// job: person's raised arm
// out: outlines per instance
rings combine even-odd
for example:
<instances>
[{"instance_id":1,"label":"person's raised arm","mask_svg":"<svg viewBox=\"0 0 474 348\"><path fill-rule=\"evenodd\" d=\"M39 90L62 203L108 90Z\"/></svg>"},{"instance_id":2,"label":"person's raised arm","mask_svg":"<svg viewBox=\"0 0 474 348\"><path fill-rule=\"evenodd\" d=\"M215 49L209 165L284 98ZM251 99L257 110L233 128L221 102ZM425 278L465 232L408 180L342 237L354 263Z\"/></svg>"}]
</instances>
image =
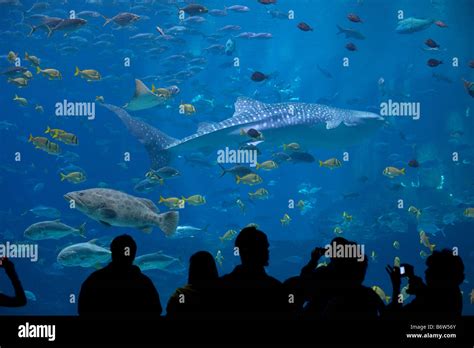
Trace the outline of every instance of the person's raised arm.
<instances>
[{"instance_id":1,"label":"person's raised arm","mask_svg":"<svg viewBox=\"0 0 474 348\"><path fill-rule=\"evenodd\" d=\"M311 258L307 265L304 266L301 271L300 275L303 276L307 275L311 275L312 273L316 268L318 264L319 259L325 254L326 250L325 248L317 247L312 251L311 256Z\"/></svg>"},{"instance_id":2,"label":"person's raised arm","mask_svg":"<svg viewBox=\"0 0 474 348\"><path fill-rule=\"evenodd\" d=\"M16 272L13 263L4 256L0 261L0 268L4 268L6 273L10 280L14 289L15 295L13 297L2 294L0 294L0 306L9 307L20 307L26 305L27 299L24 290Z\"/></svg>"}]
</instances>

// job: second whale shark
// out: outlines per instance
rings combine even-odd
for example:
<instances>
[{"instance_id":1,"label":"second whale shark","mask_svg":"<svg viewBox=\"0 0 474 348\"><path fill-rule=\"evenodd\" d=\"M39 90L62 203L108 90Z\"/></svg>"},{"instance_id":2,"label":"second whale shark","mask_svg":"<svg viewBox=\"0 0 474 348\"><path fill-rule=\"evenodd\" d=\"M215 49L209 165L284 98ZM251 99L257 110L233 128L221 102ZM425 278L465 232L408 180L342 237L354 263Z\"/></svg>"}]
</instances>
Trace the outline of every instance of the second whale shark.
<instances>
[{"instance_id":1,"label":"second whale shark","mask_svg":"<svg viewBox=\"0 0 474 348\"><path fill-rule=\"evenodd\" d=\"M221 149L225 147L238 146L242 141L241 130L255 129L265 134L265 140L262 146L278 146L290 142L297 142L305 147L338 148L360 142L376 131L384 123L383 118L375 113L337 108L319 104L303 103L282 103L268 104L244 97L239 97L234 105L235 111L232 117L216 123L201 123L195 133L187 137L180 139L174 138L146 123L131 116L122 108L109 104L101 104L116 114L126 126L131 134L137 138L145 147L150 157L151 163L151 168L156 169L168 164L176 155L186 151L197 151L201 149Z\"/></svg>"}]
</instances>

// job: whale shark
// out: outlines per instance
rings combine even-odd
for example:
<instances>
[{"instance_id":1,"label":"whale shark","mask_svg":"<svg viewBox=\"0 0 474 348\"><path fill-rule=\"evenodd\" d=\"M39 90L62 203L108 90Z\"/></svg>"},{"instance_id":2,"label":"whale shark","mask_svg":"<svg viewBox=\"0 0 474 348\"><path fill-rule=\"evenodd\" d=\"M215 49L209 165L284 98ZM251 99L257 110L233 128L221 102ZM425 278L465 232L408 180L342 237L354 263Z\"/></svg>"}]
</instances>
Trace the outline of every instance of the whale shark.
<instances>
[{"instance_id":1,"label":"whale shark","mask_svg":"<svg viewBox=\"0 0 474 348\"><path fill-rule=\"evenodd\" d=\"M173 138L160 130L143 121L133 117L124 109L110 104L100 104L114 113L124 124L130 133L144 145L150 157L152 169L157 169L167 164L177 155L185 151L198 151L204 149L220 149L234 145L237 146L242 143L242 130L256 129L264 134L266 140L260 145L265 146L280 146L284 143L297 142L304 147L338 148L357 143L364 140L384 124L384 119L379 115L370 112L336 108L320 104L286 102L269 104L245 97L239 97L234 104L235 111L232 117L216 123L201 123L195 133L182 139Z\"/></svg>"},{"instance_id":2,"label":"whale shark","mask_svg":"<svg viewBox=\"0 0 474 348\"><path fill-rule=\"evenodd\" d=\"M158 96L158 95L153 93L141 80L135 79L135 92L133 97L130 102L125 105L124 108L130 111L136 111L148 109L152 108L156 106L165 104L167 100L166 98Z\"/></svg>"},{"instance_id":3,"label":"whale shark","mask_svg":"<svg viewBox=\"0 0 474 348\"><path fill-rule=\"evenodd\" d=\"M420 19L412 17L410 17L403 20L399 21L395 30L397 33L401 33L401 34L418 32L427 28L435 21L431 19Z\"/></svg>"}]
</instances>

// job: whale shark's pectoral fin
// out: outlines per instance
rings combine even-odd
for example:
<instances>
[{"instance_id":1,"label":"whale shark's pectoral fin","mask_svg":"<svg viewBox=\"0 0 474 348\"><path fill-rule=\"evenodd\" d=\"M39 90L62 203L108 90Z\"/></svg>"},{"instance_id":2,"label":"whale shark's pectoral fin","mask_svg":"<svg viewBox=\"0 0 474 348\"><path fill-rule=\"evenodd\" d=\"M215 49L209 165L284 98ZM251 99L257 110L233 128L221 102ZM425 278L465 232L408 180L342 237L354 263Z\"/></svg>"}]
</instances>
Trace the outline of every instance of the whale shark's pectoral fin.
<instances>
[{"instance_id":1,"label":"whale shark's pectoral fin","mask_svg":"<svg viewBox=\"0 0 474 348\"><path fill-rule=\"evenodd\" d=\"M326 129L330 130L331 129L337 128L340 125L341 121L340 119L331 119L326 121Z\"/></svg>"}]
</instances>

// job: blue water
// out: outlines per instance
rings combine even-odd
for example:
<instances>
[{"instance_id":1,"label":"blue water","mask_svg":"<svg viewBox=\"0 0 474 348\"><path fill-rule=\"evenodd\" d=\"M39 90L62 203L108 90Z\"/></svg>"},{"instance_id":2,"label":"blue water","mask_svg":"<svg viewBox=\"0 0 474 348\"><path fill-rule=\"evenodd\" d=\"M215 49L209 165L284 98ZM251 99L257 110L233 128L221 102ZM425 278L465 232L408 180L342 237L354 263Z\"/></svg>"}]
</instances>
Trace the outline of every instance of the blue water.
<instances>
[{"instance_id":1,"label":"blue water","mask_svg":"<svg viewBox=\"0 0 474 348\"><path fill-rule=\"evenodd\" d=\"M233 254L233 242L222 243L219 239L228 229L238 230L251 222L268 234L271 244L269 273L281 280L298 274L315 246L327 244L333 237L336 225L344 229L342 236L364 245L366 255L376 252L376 260L370 259L365 285L379 285L389 294L390 280L384 269L396 257L415 266L416 273L422 277L425 267L419 251L430 251L420 244L419 229L423 226L436 248L457 248L464 261L466 278L462 286L465 314L474 314L469 295L473 287L474 220L463 215L465 208L474 206L473 160L473 100L466 92L461 79L474 80L468 61L474 60L473 31L474 0L388 1L376 0L352 1L279 0L275 6L241 0L251 11L244 13L230 12L222 18L204 14L205 23L185 26L197 32L172 34L180 41L130 40L138 33L152 33L158 38L157 25L166 30L180 23L175 4L166 1L144 2L131 10L129 1L104 1L95 3L50 1L50 8L39 13L65 19L71 11L95 10L110 18L123 10L146 16L131 26L117 30L115 25L103 26L104 18L90 18L83 28L64 37L62 32L55 32L49 39L41 29L28 38L29 28L22 20L22 11L28 10L34 1L23 1L23 7L0 6L1 69L10 66L5 56L11 51L18 53L22 64L34 74L26 89L12 86L3 75L0 84L1 120L14 125L0 128L1 160L0 240L31 244L22 233L31 224L45 219L26 211L41 204L61 210L61 221L75 227L87 221L87 240L97 238L105 248L114 236L127 232L135 237L139 255L160 251L186 262L197 250L222 251L224 259L220 275L230 272L240 261ZM234 144L219 143L205 155L212 167L193 165L180 157L170 164L182 173L150 193L136 193L133 188L151 167L146 151L112 113L96 104L96 119L55 116L55 103L64 101L93 102L96 96L104 96L106 103L122 106L134 95L134 78L142 79L149 88L177 84L181 92L166 105L130 113L178 139L194 133L199 122L219 121L232 116L234 103L239 95L270 103L293 101L325 104L350 109L378 112L380 102L387 100L421 103L421 118L387 117L387 124L360 144L334 149L306 148L317 160L308 164L284 164L274 171L258 172L265 182L257 186L237 185L229 173L220 179L221 170L215 163L217 150ZM66 192L96 187L105 182L107 187L158 202L160 196L177 197L200 194L206 197L207 204L180 209L180 225L209 226L208 232L184 239L168 239L157 228L149 235L130 228L106 227L69 208L63 196ZM56 315L75 314L77 306L69 301L94 268L62 267L56 263L57 253L67 245L86 241L70 235L60 240L39 240L39 261L13 260L25 288L37 296L23 308L1 311L8 314ZM27 141L30 134L42 137L47 126L63 129L78 136L79 146L60 144L62 150L77 153L77 161L39 151ZM186 275L153 270L146 272L159 291L163 308L174 289L186 283ZM397 10L409 17L441 19L449 28L434 25L418 33L396 34ZM229 38L246 31L272 33L271 40L234 39L237 48L232 56L210 53L204 49L214 44L224 45ZM23 57L25 52L41 58L41 67L61 70L64 79L51 81L39 75ZM70 163L83 168L88 178L83 184L61 183L59 173ZM183 79L170 77L189 68L188 62L197 56L207 59L201 71ZM103 81L89 83L73 75L76 67L99 70ZM318 161L336 157L342 160L344 151L350 155L342 167L332 170L318 167ZM188 117L177 112L181 101L189 103L198 95L211 102L195 101L196 113ZM347 39L337 33L336 24L361 31L366 40ZM247 194L263 186L270 192L269 200L250 202ZM406 169L406 175L391 180L381 173L387 165ZM271 18L268 10L295 11L295 20ZM303 212L289 208L289 200L310 202L312 207ZM224 32L213 41L209 37L228 24L242 26L239 32ZM237 4L230 1L201 1L209 10ZM422 49L428 37L441 44L440 52L427 52ZM258 83L249 79L254 70L270 75L267 81ZM422 222L406 210L412 205L422 210ZM29 100L25 108L12 101L15 93ZM310 195L300 193L303 184L321 189ZM350 23L345 16L356 12L364 23ZM315 29L305 33L296 27L302 20ZM283 148L266 149L259 158L266 159ZM426 64L430 57L444 61L434 69ZM354 217L351 223L341 225L344 210ZM241 67L221 67L238 56ZM287 227L279 223L285 212L293 219ZM2 273L0 291L12 292ZM245 215L234 202L240 197L246 205ZM153 56L147 50L165 46L165 51ZM186 56L184 62L165 59L177 54ZM452 82L435 80L433 72L448 77ZM350 53L344 46L351 41L359 50ZM325 77L315 65L331 72L332 78ZM407 165L413 158L421 164L417 169ZM45 113L35 112L34 104L42 104ZM132 161L124 162L124 152L130 152ZM384 79L385 96L381 93L380 78ZM344 57L349 57L349 68L342 65ZM452 161L453 152L459 153L459 161ZM401 244L398 251L392 245L396 239ZM131 59L130 67L123 66L126 57ZM15 152L21 153L21 161L15 162ZM398 199L404 202L403 210L397 207ZM342 197L355 192L355 198ZM459 66L451 64L456 56Z\"/></svg>"}]
</instances>

